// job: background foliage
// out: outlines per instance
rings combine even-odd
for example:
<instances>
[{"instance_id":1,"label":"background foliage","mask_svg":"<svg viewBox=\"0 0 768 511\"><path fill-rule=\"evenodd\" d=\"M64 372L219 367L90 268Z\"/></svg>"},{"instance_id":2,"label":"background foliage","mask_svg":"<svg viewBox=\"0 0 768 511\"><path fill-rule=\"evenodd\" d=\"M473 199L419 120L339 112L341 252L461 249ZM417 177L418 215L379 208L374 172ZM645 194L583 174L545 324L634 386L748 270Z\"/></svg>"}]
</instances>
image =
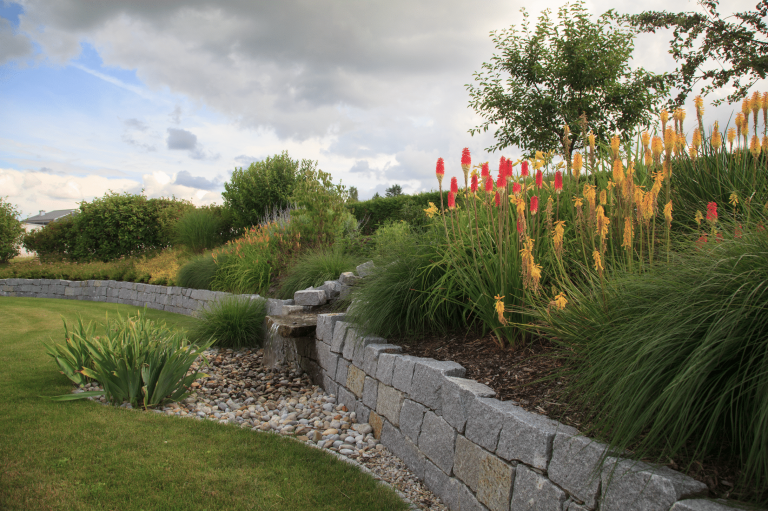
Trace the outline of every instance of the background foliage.
<instances>
[{"instance_id":1,"label":"background foliage","mask_svg":"<svg viewBox=\"0 0 768 511\"><path fill-rule=\"evenodd\" d=\"M20 213L15 206L8 202L4 198L0 197L0 263L4 263L19 254L18 248L21 241L24 230L19 217Z\"/></svg>"}]
</instances>

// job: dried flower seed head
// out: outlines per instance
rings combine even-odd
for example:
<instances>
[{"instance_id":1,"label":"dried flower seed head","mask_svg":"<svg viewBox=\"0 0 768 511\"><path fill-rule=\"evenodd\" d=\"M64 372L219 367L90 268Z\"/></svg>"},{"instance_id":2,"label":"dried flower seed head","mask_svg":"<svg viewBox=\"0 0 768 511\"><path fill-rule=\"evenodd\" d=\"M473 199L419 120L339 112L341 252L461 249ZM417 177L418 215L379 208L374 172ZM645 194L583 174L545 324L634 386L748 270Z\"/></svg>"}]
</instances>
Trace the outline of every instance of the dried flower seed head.
<instances>
[{"instance_id":1,"label":"dried flower seed head","mask_svg":"<svg viewBox=\"0 0 768 511\"><path fill-rule=\"evenodd\" d=\"M757 136L753 135L750 145L750 151L753 157L756 158L760 155L761 151L761 145L759 140Z\"/></svg>"},{"instance_id":2,"label":"dried flower seed head","mask_svg":"<svg viewBox=\"0 0 768 511\"><path fill-rule=\"evenodd\" d=\"M650 134L647 130L642 133L642 142L644 149L648 149L649 148L650 140Z\"/></svg>"},{"instance_id":3,"label":"dried flower seed head","mask_svg":"<svg viewBox=\"0 0 768 511\"><path fill-rule=\"evenodd\" d=\"M601 237L601 241L605 239L607 235L610 221L606 215L605 217L604 209L602 205L596 207L595 222L596 230L596 234ZM604 192L606 191L601 191L601 199Z\"/></svg>"},{"instance_id":4,"label":"dried flower seed head","mask_svg":"<svg viewBox=\"0 0 768 511\"><path fill-rule=\"evenodd\" d=\"M444 162L443 158L438 158L436 168L436 175L440 186L441 188L443 178L444 176Z\"/></svg>"}]
</instances>

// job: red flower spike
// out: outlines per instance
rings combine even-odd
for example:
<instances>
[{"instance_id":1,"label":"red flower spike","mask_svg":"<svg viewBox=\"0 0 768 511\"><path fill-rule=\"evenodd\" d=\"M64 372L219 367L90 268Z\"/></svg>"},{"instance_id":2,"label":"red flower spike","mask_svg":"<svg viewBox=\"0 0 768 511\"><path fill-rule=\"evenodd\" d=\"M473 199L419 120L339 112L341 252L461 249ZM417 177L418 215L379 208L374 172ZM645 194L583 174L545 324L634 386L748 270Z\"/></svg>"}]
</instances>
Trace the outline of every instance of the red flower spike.
<instances>
[{"instance_id":1,"label":"red flower spike","mask_svg":"<svg viewBox=\"0 0 768 511\"><path fill-rule=\"evenodd\" d=\"M478 185L478 177L475 173L473 176L472 174L471 185L471 192L475 193L476 191L477 193Z\"/></svg>"},{"instance_id":2,"label":"red flower spike","mask_svg":"<svg viewBox=\"0 0 768 511\"><path fill-rule=\"evenodd\" d=\"M507 183L505 174L502 172L500 172L496 183L497 188L502 189L500 188L505 188Z\"/></svg>"},{"instance_id":3,"label":"red flower spike","mask_svg":"<svg viewBox=\"0 0 768 511\"><path fill-rule=\"evenodd\" d=\"M452 177L451 180L451 184L450 191L455 194L459 193L458 192L458 184L457 179L456 177Z\"/></svg>"},{"instance_id":4,"label":"red flower spike","mask_svg":"<svg viewBox=\"0 0 768 511\"><path fill-rule=\"evenodd\" d=\"M521 176L524 177L528 177L529 175L529 165L527 160L522 162L521 171Z\"/></svg>"},{"instance_id":5,"label":"red flower spike","mask_svg":"<svg viewBox=\"0 0 768 511\"><path fill-rule=\"evenodd\" d=\"M500 205L500 196L498 190L495 195L494 202L495 200L495 204L498 208Z\"/></svg>"},{"instance_id":6,"label":"red flower spike","mask_svg":"<svg viewBox=\"0 0 768 511\"><path fill-rule=\"evenodd\" d=\"M708 242L707 235L706 233L700 236L697 241L696 244L700 246Z\"/></svg>"},{"instance_id":7,"label":"red flower spike","mask_svg":"<svg viewBox=\"0 0 768 511\"><path fill-rule=\"evenodd\" d=\"M508 159L506 162L506 178L510 180L513 176L513 168L512 161Z\"/></svg>"},{"instance_id":8,"label":"red flower spike","mask_svg":"<svg viewBox=\"0 0 768 511\"><path fill-rule=\"evenodd\" d=\"M489 193L493 191L493 180L490 176L486 176L485 185L485 191Z\"/></svg>"},{"instance_id":9,"label":"red flower spike","mask_svg":"<svg viewBox=\"0 0 768 511\"><path fill-rule=\"evenodd\" d=\"M532 196L530 200L530 210L531 214L536 214L538 210L539 204L539 200L538 196Z\"/></svg>"},{"instance_id":10,"label":"red flower spike","mask_svg":"<svg viewBox=\"0 0 768 511\"><path fill-rule=\"evenodd\" d=\"M717 208L717 204L714 202L709 202L707 205L707 215L706 217L707 221L711 221L713 222L717 220L718 219Z\"/></svg>"},{"instance_id":11,"label":"red flower spike","mask_svg":"<svg viewBox=\"0 0 768 511\"><path fill-rule=\"evenodd\" d=\"M520 183L515 182L513 185L512 190L515 195L518 195L521 191L521 187Z\"/></svg>"},{"instance_id":12,"label":"red flower spike","mask_svg":"<svg viewBox=\"0 0 768 511\"><path fill-rule=\"evenodd\" d=\"M543 187L543 174L541 170L538 170L536 174L535 183L537 189L539 189Z\"/></svg>"},{"instance_id":13,"label":"red flower spike","mask_svg":"<svg viewBox=\"0 0 768 511\"><path fill-rule=\"evenodd\" d=\"M518 234L522 234L523 230L523 225L521 219L518 218L517 220L517 224L516 226Z\"/></svg>"},{"instance_id":14,"label":"red flower spike","mask_svg":"<svg viewBox=\"0 0 768 511\"><path fill-rule=\"evenodd\" d=\"M471 158L469 149L465 147L462 152L461 165L463 166L470 166L471 164Z\"/></svg>"},{"instance_id":15,"label":"red flower spike","mask_svg":"<svg viewBox=\"0 0 768 511\"><path fill-rule=\"evenodd\" d=\"M488 162L484 162L481 168L481 177L486 177L490 175Z\"/></svg>"},{"instance_id":16,"label":"red flower spike","mask_svg":"<svg viewBox=\"0 0 768 511\"><path fill-rule=\"evenodd\" d=\"M555 174L554 186L555 190L558 194L562 191L563 187L563 183L562 172L558 170Z\"/></svg>"},{"instance_id":17,"label":"red flower spike","mask_svg":"<svg viewBox=\"0 0 768 511\"><path fill-rule=\"evenodd\" d=\"M456 198L455 192L451 191L450 191L448 195L448 208L451 209L455 209L455 196Z\"/></svg>"},{"instance_id":18,"label":"red flower spike","mask_svg":"<svg viewBox=\"0 0 768 511\"><path fill-rule=\"evenodd\" d=\"M499 172L500 174L504 174L505 173L506 165L506 159L503 155L500 159L499 166Z\"/></svg>"},{"instance_id":19,"label":"red flower spike","mask_svg":"<svg viewBox=\"0 0 768 511\"><path fill-rule=\"evenodd\" d=\"M436 166L436 176L438 180L440 186L442 185L442 181L444 176L444 162L443 158L438 158Z\"/></svg>"}]
</instances>

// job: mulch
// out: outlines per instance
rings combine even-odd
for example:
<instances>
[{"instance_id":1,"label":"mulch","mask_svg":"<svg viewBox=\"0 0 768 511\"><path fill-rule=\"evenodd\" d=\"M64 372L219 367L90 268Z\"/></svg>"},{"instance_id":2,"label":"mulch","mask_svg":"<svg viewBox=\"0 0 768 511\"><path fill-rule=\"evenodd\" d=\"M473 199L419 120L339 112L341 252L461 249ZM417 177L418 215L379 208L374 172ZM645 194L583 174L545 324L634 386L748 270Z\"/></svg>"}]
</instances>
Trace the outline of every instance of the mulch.
<instances>
[{"instance_id":1,"label":"mulch","mask_svg":"<svg viewBox=\"0 0 768 511\"><path fill-rule=\"evenodd\" d=\"M429 334L417 339L410 338L392 339L388 342L402 346L407 354L444 361L455 361L466 368L465 377L487 385L496 392L496 398L502 401L512 401L527 411L543 415L583 431L590 431L590 411L576 406L566 391L567 378L557 374L563 365L563 357L568 353L551 340L541 337L530 338L514 347L500 347L490 335L482 336L468 333ZM711 498L752 499L762 490L756 489L734 491L734 484L740 473L737 460L711 457L695 461L682 457L668 460L665 466L684 473L708 485ZM658 462L647 459L643 461Z\"/></svg>"}]
</instances>

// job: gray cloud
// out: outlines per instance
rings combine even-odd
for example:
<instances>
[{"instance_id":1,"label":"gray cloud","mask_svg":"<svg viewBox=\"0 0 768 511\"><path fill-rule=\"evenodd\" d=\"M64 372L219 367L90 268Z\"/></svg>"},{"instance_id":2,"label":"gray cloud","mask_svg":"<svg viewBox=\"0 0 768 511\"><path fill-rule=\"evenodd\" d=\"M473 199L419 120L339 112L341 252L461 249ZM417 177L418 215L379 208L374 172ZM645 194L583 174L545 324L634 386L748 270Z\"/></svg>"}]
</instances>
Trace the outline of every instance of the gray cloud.
<instances>
[{"instance_id":1,"label":"gray cloud","mask_svg":"<svg viewBox=\"0 0 768 511\"><path fill-rule=\"evenodd\" d=\"M38 172L40 172L53 175L66 175L66 173L62 171L58 170L55 170L48 167L42 167L40 168L39 168Z\"/></svg>"},{"instance_id":2,"label":"gray cloud","mask_svg":"<svg viewBox=\"0 0 768 511\"><path fill-rule=\"evenodd\" d=\"M148 129L148 125L142 121L134 118L130 118L123 121L124 125L128 128L144 132Z\"/></svg>"},{"instance_id":3,"label":"gray cloud","mask_svg":"<svg viewBox=\"0 0 768 511\"><path fill-rule=\"evenodd\" d=\"M261 160L261 158L259 158L252 156L244 155L240 155L236 157L233 160L245 166L249 166L250 164Z\"/></svg>"},{"instance_id":4,"label":"gray cloud","mask_svg":"<svg viewBox=\"0 0 768 511\"><path fill-rule=\"evenodd\" d=\"M23 34L15 33L10 21L4 18L0 18L0 66L14 60L24 59L33 55L33 47L28 37Z\"/></svg>"},{"instance_id":5,"label":"gray cloud","mask_svg":"<svg viewBox=\"0 0 768 511\"><path fill-rule=\"evenodd\" d=\"M168 128L167 131L168 135L166 140L168 150L187 150L194 151L197 147L197 136L190 132L182 129Z\"/></svg>"},{"instance_id":6,"label":"gray cloud","mask_svg":"<svg viewBox=\"0 0 768 511\"><path fill-rule=\"evenodd\" d=\"M349 173L364 173L371 172L372 170L369 165L369 163L365 160L357 160L354 165L350 168Z\"/></svg>"},{"instance_id":7,"label":"gray cloud","mask_svg":"<svg viewBox=\"0 0 768 511\"><path fill-rule=\"evenodd\" d=\"M209 180L203 177L194 176L187 171L183 170L179 172L178 171L174 184L205 190L214 190L220 187L218 180Z\"/></svg>"},{"instance_id":8,"label":"gray cloud","mask_svg":"<svg viewBox=\"0 0 768 511\"><path fill-rule=\"evenodd\" d=\"M178 124L180 124L182 111L180 105L176 105L176 106L173 111L169 114L169 118L173 123Z\"/></svg>"}]
</instances>

